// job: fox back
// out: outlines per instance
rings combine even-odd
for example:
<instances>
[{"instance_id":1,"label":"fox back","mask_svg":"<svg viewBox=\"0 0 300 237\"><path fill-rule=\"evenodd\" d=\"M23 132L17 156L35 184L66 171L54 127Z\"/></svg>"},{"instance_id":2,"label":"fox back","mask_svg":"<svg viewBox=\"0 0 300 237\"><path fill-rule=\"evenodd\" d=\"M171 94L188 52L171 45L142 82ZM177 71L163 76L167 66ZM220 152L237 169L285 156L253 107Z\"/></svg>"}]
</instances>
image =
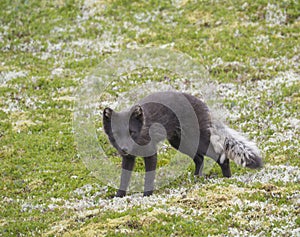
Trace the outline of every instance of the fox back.
<instances>
[{"instance_id":1,"label":"fox back","mask_svg":"<svg viewBox=\"0 0 300 237\"><path fill-rule=\"evenodd\" d=\"M139 104L134 106L128 110L118 113L108 108L104 109L104 120L103 118L104 129L114 147L118 150L121 155L130 154L136 156L150 156L156 153L157 144L162 140L167 139L173 147L188 155L193 156L197 153L206 154L209 145L210 131L209 129L211 124L209 111L207 106L200 100L190 95L176 92L159 92L146 97L139 102Z\"/></svg>"}]
</instances>

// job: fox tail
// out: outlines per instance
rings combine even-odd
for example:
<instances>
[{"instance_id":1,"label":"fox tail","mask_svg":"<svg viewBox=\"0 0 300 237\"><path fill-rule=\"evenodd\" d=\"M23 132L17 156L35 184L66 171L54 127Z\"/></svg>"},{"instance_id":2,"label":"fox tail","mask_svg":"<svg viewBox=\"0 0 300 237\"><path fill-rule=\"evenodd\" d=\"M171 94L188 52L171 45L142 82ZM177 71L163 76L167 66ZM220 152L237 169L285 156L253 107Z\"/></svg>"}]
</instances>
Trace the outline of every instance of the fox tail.
<instances>
[{"instance_id":1,"label":"fox tail","mask_svg":"<svg viewBox=\"0 0 300 237\"><path fill-rule=\"evenodd\" d=\"M213 123L211 130L211 134L210 141L215 150L220 156L220 163L224 162L226 158L233 160L236 164L253 169L255 169L263 167L263 162L261 157L260 152L255 143L249 140L244 136L240 133L232 129L221 123Z\"/></svg>"}]
</instances>

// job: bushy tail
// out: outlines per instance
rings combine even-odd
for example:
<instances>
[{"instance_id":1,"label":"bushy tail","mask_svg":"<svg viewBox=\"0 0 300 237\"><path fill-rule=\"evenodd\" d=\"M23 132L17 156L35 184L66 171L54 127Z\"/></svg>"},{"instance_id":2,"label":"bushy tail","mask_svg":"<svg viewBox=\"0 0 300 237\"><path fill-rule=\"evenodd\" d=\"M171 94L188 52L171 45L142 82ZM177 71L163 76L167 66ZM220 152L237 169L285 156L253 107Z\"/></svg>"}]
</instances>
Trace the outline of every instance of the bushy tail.
<instances>
[{"instance_id":1,"label":"bushy tail","mask_svg":"<svg viewBox=\"0 0 300 237\"><path fill-rule=\"evenodd\" d=\"M223 163L226 158L233 160L236 164L253 169L259 168L263 167L263 162L261 157L260 152L254 142L250 141L245 137L238 132L220 123L213 125L211 137L211 142L216 152L220 154L220 162Z\"/></svg>"}]
</instances>

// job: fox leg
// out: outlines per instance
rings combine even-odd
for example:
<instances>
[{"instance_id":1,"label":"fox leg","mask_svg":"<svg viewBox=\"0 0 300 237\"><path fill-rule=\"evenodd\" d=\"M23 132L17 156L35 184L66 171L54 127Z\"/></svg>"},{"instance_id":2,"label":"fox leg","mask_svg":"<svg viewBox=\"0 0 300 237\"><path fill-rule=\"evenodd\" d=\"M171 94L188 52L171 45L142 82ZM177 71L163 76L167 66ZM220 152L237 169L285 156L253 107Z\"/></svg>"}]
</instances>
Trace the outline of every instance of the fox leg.
<instances>
[{"instance_id":1,"label":"fox leg","mask_svg":"<svg viewBox=\"0 0 300 237\"><path fill-rule=\"evenodd\" d=\"M133 156L123 156L122 159L122 169L120 185L119 189L116 194L116 197L124 197L128 188L132 172L135 162L135 157Z\"/></svg>"},{"instance_id":2,"label":"fox leg","mask_svg":"<svg viewBox=\"0 0 300 237\"><path fill-rule=\"evenodd\" d=\"M195 164L195 171L194 175L196 176L200 176L199 177L203 176L203 172L202 174L204 164L203 162L204 158L203 155L197 154L196 154L193 160Z\"/></svg>"},{"instance_id":3,"label":"fox leg","mask_svg":"<svg viewBox=\"0 0 300 237\"><path fill-rule=\"evenodd\" d=\"M221 159L219 158L216 162L218 163L221 168L223 176L226 177L231 177L231 173L229 160L227 157L224 161L220 161Z\"/></svg>"},{"instance_id":4,"label":"fox leg","mask_svg":"<svg viewBox=\"0 0 300 237\"><path fill-rule=\"evenodd\" d=\"M144 157L145 169L146 173L145 173L144 192L144 196L151 196L154 190L154 181L156 172L157 158L157 154L154 155L149 157Z\"/></svg>"}]
</instances>

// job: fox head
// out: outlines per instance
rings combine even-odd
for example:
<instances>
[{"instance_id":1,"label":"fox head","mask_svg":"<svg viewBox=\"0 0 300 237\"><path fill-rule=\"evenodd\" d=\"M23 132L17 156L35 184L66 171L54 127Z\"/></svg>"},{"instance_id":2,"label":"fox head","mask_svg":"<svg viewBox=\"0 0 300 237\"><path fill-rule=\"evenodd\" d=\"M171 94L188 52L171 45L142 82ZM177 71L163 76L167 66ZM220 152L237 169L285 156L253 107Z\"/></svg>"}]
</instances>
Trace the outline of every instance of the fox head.
<instances>
[{"instance_id":1,"label":"fox head","mask_svg":"<svg viewBox=\"0 0 300 237\"><path fill-rule=\"evenodd\" d=\"M121 112L116 112L110 108L105 108L103 112L103 124L104 130L108 137L111 143L118 151L122 155L129 155L132 153L135 144L139 144L141 139L141 133L143 129L145 118L143 109L141 105L134 105L130 110Z\"/></svg>"}]
</instances>

